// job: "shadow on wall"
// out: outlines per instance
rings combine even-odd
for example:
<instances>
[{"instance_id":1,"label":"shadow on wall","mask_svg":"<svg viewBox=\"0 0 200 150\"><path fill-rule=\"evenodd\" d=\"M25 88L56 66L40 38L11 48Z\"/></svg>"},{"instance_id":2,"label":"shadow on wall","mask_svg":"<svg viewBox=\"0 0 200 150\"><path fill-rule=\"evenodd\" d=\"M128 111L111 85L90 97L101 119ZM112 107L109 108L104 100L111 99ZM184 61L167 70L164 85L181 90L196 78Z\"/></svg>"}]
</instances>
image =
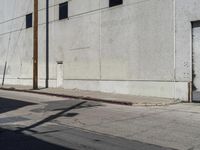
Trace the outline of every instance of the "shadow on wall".
<instances>
[{"instance_id":1,"label":"shadow on wall","mask_svg":"<svg viewBox=\"0 0 200 150\"><path fill-rule=\"evenodd\" d=\"M3 150L74 150L66 147L63 147L58 145L46 142L28 135L23 134L25 133L13 131L6 129L0 128L0 148Z\"/></svg>"},{"instance_id":2,"label":"shadow on wall","mask_svg":"<svg viewBox=\"0 0 200 150\"><path fill-rule=\"evenodd\" d=\"M37 103L33 103L17 100L5 98L0 97L0 114L3 113L10 111L11 111L27 106L31 105L35 105Z\"/></svg>"}]
</instances>

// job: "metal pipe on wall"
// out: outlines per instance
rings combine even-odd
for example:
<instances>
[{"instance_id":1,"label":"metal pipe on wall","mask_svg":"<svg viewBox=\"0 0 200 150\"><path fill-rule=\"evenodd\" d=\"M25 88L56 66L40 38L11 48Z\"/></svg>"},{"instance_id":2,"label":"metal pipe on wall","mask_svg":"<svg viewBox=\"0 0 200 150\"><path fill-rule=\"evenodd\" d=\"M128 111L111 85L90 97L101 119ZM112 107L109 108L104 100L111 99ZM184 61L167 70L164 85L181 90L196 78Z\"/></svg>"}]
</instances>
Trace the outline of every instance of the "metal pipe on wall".
<instances>
[{"instance_id":1,"label":"metal pipe on wall","mask_svg":"<svg viewBox=\"0 0 200 150\"><path fill-rule=\"evenodd\" d=\"M47 89L49 86L49 0L46 0L46 85L45 85Z\"/></svg>"}]
</instances>

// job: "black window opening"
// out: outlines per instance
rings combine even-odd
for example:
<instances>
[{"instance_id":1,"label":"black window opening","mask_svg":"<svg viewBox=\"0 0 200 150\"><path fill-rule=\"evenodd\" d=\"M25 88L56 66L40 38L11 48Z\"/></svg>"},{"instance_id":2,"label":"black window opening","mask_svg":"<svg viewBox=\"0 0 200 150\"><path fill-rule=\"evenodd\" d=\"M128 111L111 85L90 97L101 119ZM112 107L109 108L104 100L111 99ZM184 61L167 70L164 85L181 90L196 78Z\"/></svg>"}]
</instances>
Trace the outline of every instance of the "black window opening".
<instances>
[{"instance_id":1,"label":"black window opening","mask_svg":"<svg viewBox=\"0 0 200 150\"><path fill-rule=\"evenodd\" d=\"M122 5L123 4L123 0L109 0L109 7L117 6L118 5Z\"/></svg>"},{"instance_id":2,"label":"black window opening","mask_svg":"<svg viewBox=\"0 0 200 150\"><path fill-rule=\"evenodd\" d=\"M67 18L68 18L68 2L63 3L59 4L59 20L61 20Z\"/></svg>"},{"instance_id":3,"label":"black window opening","mask_svg":"<svg viewBox=\"0 0 200 150\"><path fill-rule=\"evenodd\" d=\"M26 17L26 28L28 28L32 27L32 12L31 14L27 14Z\"/></svg>"}]
</instances>

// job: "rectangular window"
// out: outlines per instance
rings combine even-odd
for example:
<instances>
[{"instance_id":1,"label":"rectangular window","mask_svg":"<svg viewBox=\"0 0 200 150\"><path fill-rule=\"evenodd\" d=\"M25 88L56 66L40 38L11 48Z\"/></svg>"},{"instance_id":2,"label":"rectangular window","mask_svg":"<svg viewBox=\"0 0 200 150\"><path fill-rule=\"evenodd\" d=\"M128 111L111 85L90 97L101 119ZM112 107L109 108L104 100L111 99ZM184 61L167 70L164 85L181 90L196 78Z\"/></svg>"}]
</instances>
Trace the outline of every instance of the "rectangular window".
<instances>
[{"instance_id":1,"label":"rectangular window","mask_svg":"<svg viewBox=\"0 0 200 150\"><path fill-rule=\"evenodd\" d=\"M31 14L27 14L26 17L26 28L28 28L32 27L32 12Z\"/></svg>"},{"instance_id":2,"label":"rectangular window","mask_svg":"<svg viewBox=\"0 0 200 150\"><path fill-rule=\"evenodd\" d=\"M111 7L123 4L123 0L109 0L109 7Z\"/></svg>"},{"instance_id":3,"label":"rectangular window","mask_svg":"<svg viewBox=\"0 0 200 150\"><path fill-rule=\"evenodd\" d=\"M63 3L59 4L59 20L61 20L67 18L68 18L68 2Z\"/></svg>"}]
</instances>

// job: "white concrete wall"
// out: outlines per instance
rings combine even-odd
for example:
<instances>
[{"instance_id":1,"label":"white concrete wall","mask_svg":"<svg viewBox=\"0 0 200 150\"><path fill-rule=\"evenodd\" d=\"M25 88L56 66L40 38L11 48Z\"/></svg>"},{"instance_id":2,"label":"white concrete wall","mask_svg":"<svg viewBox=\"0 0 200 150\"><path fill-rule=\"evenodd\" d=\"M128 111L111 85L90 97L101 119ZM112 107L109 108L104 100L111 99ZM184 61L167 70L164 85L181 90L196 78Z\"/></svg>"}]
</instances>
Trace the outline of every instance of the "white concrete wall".
<instances>
[{"instance_id":1,"label":"white concrete wall","mask_svg":"<svg viewBox=\"0 0 200 150\"><path fill-rule=\"evenodd\" d=\"M178 13L180 8L174 5L175 0L124 0L124 4L113 8L108 8L108 0L77 0L69 0L69 19L58 21L58 11L59 3L66 1L64 0L50 0L50 85L56 87L56 61L63 61L64 69L64 88L72 88L129 94L175 98L187 99L188 93L188 89L187 85L188 79L185 74L187 72L183 64L179 45L178 40L180 33L177 34L175 41L175 7ZM0 53L1 57L0 62L0 73L2 74L7 53L8 53L8 68L5 83L10 84L31 84L32 72L32 35L33 29L24 29L25 25L25 14L32 12L33 0L3 0L0 6ZM44 84L45 74L45 0L40 0L40 6L39 21L40 25L39 30L40 37L39 42L39 75L41 85ZM10 49L8 52L7 48L10 34L11 36ZM180 3L184 0L176 0L176 3ZM176 20L177 24L176 28L178 33L178 20ZM6 21L14 17L14 21ZM175 77L181 82L175 82ZM23 25L22 31L16 31L20 29ZM175 58L175 45L177 55ZM175 73L175 65L178 69ZM187 53L182 55L186 55L188 61ZM8 33L12 30L12 34Z\"/></svg>"},{"instance_id":2,"label":"white concrete wall","mask_svg":"<svg viewBox=\"0 0 200 150\"><path fill-rule=\"evenodd\" d=\"M11 0L2 0L1 2L0 9L1 13L0 14L0 46L1 44L0 53L1 58L0 61L0 69L1 75L3 74L4 66L6 59L8 62L8 66L6 76L6 81L10 79L25 78L31 78L32 76L32 71L30 68L32 65L32 29L30 29L24 30L25 26L25 19L24 15L29 13L32 12L32 4L30 0L23 0L19 1Z\"/></svg>"},{"instance_id":3,"label":"white concrete wall","mask_svg":"<svg viewBox=\"0 0 200 150\"><path fill-rule=\"evenodd\" d=\"M176 0L176 80L181 81L191 81L192 79L192 55L191 57L192 51L192 30L191 22L200 20L200 13L199 9L200 5L200 1L198 0Z\"/></svg>"},{"instance_id":4,"label":"white concrete wall","mask_svg":"<svg viewBox=\"0 0 200 150\"><path fill-rule=\"evenodd\" d=\"M181 82L192 82L192 26L191 22L200 20L200 13L199 9L200 5L200 1L198 0L175 0L175 27L176 31L175 46L175 56L176 76L176 81Z\"/></svg>"}]
</instances>

